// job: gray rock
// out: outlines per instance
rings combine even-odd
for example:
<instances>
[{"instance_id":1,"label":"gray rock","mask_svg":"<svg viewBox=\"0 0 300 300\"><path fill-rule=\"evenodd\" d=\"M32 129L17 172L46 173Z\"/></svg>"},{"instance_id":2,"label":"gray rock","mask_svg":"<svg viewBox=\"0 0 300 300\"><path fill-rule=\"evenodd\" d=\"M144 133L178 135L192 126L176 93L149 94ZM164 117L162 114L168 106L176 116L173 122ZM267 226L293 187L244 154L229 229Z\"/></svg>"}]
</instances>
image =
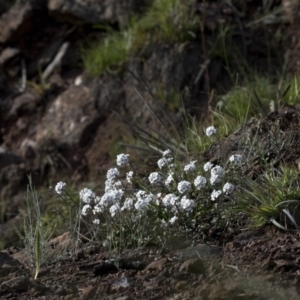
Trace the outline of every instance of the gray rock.
<instances>
[{"instance_id":1,"label":"gray rock","mask_svg":"<svg viewBox=\"0 0 300 300\"><path fill-rule=\"evenodd\" d=\"M0 36L0 43L4 43L17 40L25 35L34 27L34 23L36 18L35 11L40 10L38 6L33 1L31 2L21 3L17 3L11 7L8 11L1 16L0 21L0 29L1 27Z\"/></svg>"}]
</instances>

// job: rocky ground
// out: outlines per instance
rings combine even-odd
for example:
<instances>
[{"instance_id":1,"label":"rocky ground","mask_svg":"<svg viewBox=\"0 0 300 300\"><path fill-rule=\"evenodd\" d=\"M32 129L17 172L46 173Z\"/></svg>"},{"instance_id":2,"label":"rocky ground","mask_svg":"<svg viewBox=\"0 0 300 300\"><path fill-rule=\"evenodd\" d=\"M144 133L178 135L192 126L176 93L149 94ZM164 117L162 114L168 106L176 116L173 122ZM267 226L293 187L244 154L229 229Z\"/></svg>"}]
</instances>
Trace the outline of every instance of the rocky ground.
<instances>
[{"instance_id":1,"label":"rocky ground","mask_svg":"<svg viewBox=\"0 0 300 300\"><path fill-rule=\"evenodd\" d=\"M67 233L52 240L47 251L51 254L51 262L43 267L37 280L33 280L34 270L30 265L31 257L24 249L14 229L23 227L21 210L27 183L27 174L31 173L36 188L66 178L76 183L97 178L104 173L119 149L115 145L120 142L133 141L128 129L111 111L115 111L143 127L151 127L162 130L145 103L140 100L140 94L156 108L162 104L166 110L170 107L151 98L145 84L154 92L163 89L165 97L171 97L174 91L180 94L187 112L197 117L206 116L209 106L215 104L217 99L208 99L206 91L210 89L225 93L234 84L228 80L228 70L220 52L212 52L208 65L209 77L203 75L203 65L208 59L203 50L203 38L199 29L195 39L183 44L169 44L145 45L140 54L132 54L126 69L120 73L108 72L99 77L90 77L83 68L78 49L87 38L99 33L93 25L101 23L118 28L132 13L142 13L148 3L136 1L86 1L29 0L18 1L11 6L0 3L0 194L1 209L0 226L2 251L0 255L0 297L4 299L245 299L299 299L299 232L281 232L273 227L267 227L258 231L240 232L238 228L220 235L212 233L206 244L184 240L158 247L135 249L122 254L118 268L110 259L112 255L100 246L82 240L76 250ZM299 16L295 13L299 6L297 1L247 1L247 10L237 1L226 3L215 1L205 5L199 0L192 6L196 13L204 18L205 40L209 48L217 39L220 25L236 28L227 41L233 49L240 50L248 64L255 70L272 73L279 69L291 74L299 72ZM247 151L247 137L256 137L264 158L275 161L274 167L280 166L282 162L293 168L298 167L300 157L299 134L300 115L298 107L282 107L278 110L268 113L259 120L251 120L245 128L240 129L219 144L212 145L204 154L203 159L213 161L226 160L243 140L243 151ZM253 156L249 176L254 177L262 171L261 157ZM169 112L179 130L183 125L177 106ZM274 144L272 138L276 135L284 144Z\"/></svg>"}]
</instances>

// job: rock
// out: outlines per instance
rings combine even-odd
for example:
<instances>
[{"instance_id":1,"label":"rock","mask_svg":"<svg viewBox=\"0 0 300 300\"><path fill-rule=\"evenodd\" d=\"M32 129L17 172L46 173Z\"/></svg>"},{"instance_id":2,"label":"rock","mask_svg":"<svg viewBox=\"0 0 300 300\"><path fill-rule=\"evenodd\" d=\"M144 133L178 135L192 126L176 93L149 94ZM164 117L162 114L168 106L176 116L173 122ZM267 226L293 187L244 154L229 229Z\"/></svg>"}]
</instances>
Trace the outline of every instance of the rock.
<instances>
[{"instance_id":1,"label":"rock","mask_svg":"<svg viewBox=\"0 0 300 300\"><path fill-rule=\"evenodd\" d=\"M10 254L4 252L0 252L0 277L5 276L16 270L21 264L15 259L9 255Z\"/></svg>"},{"instance_id":2,"label":"rock","mask_svg":"<svg viewBox=\"0 0 300 300\"><path fill-rule=\"evenodd\" d=\"M14 5L5 13L0 17L0 29L1 27L0 36L0 43L5 43L11 41L15 41L27 34L30 30L34 27L35 21L39 15L40 7L33 2L35 1L28 1L25 3L18 2Z\"/></svg>"},{"instance_id":3,"label":"rock","mask_svg":"<svg viewBox=\"0 0 300 300\"><path fill-rule=\"evenodd\" d=\"M145 271L152 270L157 270L155 269L162 270L165 264L168 260L167 258L163 258L161 259L160 259L149 264L145 269Z\"/></svg>"},{"instance_id":4,"label":"rock","mask_svg":"<svg viewBox=\"0 0 300 300\"><path fill-rule=\"evenodd\" d=\"M0 64L4 66L8 64L15 58L20 54L20 50L16 48L7 47L1 52L0 57Z\"/></svg>"},{"instance_id":5,"label":"rock","mask_svg":"<svg viewBox=\"0 0 300 300\"><path fill-rule=\"evenodd\" d=\"M91 285L82 289L82 299L90 299L94 297L96 293L96 289L97 291L96 287L95 287Z\"/></svg>"},{"instance_id":6,"label":"rock","mask_svg":"<svg viewBox=\"0 0 300 300\"><path fill-rule=\"evenodd\" d=\"M131 12L136 8L135 1L125 1L105 0L101 1L93 0L48 0L48 8L51 15L60 20L76 23L80 22L83 23L90 23L94 24L107 22L110 23L115 23L123 20L128 18L130 12ZM146 1L139 1L139 8L143 6Z\"/></svg>"},{"instance_id":7,"label":"rock","mask_svg":"<svg viewBox=\"0 0 300 300\"><path fill-rule=\"evenodd\" d=\"M177 251L176 254L180 260L183 260L195 258L207 259L216 258L220 257L222 254L222 249L219 247L214 246L210 246L206 244L200 244L194 247L191 247Z\"/></svg>"},{"instance_id":8,"label":"rock","mask_svg":"<svg viewBox=\"0 0 300 300\"><path fill-rule=\"evenodd\" d=\"M230 251L231 252L235 251L237 249L241 248L242 246L240 242L234 241L232 242L230 242L226 244L226 250Z\"/></svg>"},{"instance_id":9,"label":"rock","mask_svg":"<svg viewBox=\"0 0 300 300\"><path fill-rule=\"evenodd\" d=\"M23 162L23 159L20 157L8 151L2 147L0 147L0 169L1 169L10 165L15 164L19 164Z\"/></svg>"},{"instance_id":10,"label":"rock","mask_svg":"<svg viewBox=\"0 0 300 300\"><path fill-rule=\"evenodd\" d=\"M180 269L179 267L179 272L185 271L189 273L200 274L205 275L205 268L203 263L201 259L197 258L193 259L191 259L187 260L181 264Z\"/></svg>"},{"instance_id":11,"label":"rock","mask_svg":"<svg viewBox=\"0 0 300 300\"><path fill-rule=\"evenodd\" d=\"M294 271L298 270L300 267L300 266L295 263L295 262L287 260L279 259L274 261L276 265L274 272L277 272L283 270L286 272L291 271L291 270Z\"/></svg>"},{"instance_id":12,"label":"rock","mask_svg":"<svg viewBox=\"0 0 300 300\"><path fill-rule=\"evenodd\" d=\"M1 289L5 290L7 289L11 291L18 292L27 291L29 288L31 282L30 282L29 278L22 276L18 277L17 277L4 282L0 285Z\"/></svg>"},{"instance_id":13,"label":"rock","mask_svg":"<svg viewBox=\"0 0 300 300\"><path fill-rule=\"evenodd\" d=\"M71 86L69 88L55 99L49 107L40 124L36 131L35 140L38 142L46 139L50 136L59 143L65 143L73 146L82 145L86 143L92 137L93 129L98 127L100 123L99 116L94 107L89 88L80 86L80 87ZM50 123L52 127L48 127Z\"/></svg>"}]
</instances>

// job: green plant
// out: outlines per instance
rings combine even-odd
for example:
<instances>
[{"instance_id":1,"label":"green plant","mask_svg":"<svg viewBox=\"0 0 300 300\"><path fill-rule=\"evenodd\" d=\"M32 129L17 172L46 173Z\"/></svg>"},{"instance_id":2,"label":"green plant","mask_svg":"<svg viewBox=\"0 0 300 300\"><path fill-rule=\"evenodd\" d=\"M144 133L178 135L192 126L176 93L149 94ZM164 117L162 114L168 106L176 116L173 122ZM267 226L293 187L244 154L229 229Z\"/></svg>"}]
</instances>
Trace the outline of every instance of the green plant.
<instances>
[{"instance_id":1,"label":"green plant","mask_svg":"<svg viewBox=\"0 0 300 300\"><path fill-rule=\"evenodd\" d=\"M26 198L27 210L26 209L27 214L24 223L24 236L23 238L25 246L30 256L31 260L31 265L35 267L35 274L34 279L37 279L39 272L41 264L48 262L50 253L47 243L51 237L53 232L50 228L44 228L43 223L43 216L41 210L41 206L39 197L37 193L32 184L32 180L30 174L28 177L29 183L27 187L27 194Z\"/></svg>"},{"instance_id":2,"label":"green plant","mask_svg":"<svg viewBox=\"0 0 300 300\"><path fill-rule=\"evenodd\" d=\"M246 212L250 217L252 226L258 227L268 223L272 223L276 226L282 229L289 229L293 224L297 229L300 219L300 212L299 208L300 200L300 192L298 171L287 167L282 166L279 170L271 167L258 178L254 181L246 177L241 178L238 190L240 191L238 196L240 200L237 204L237 209L242 212Z\"/></svg>"},{"instance_id":3,"label":"green plant","mask_svg":"<svg viewBox=\"0 0 300 300\"><path fill-rule=\"evenodd\" d=\"M85 68L90 74L95 76L102 74L105 70L119 69L123 63L127 61L130 53L139 51L145 44L161 42L182 42L195 36L193 32L197 27L197 19L190 12L188 7L192 0L187 4L180 0L155 0L143 17L139 19L132 17L128 23L127 28L123 28L119 31L114 31L109 27L97 26L106 30L107 34L104 38L95 42L91 42L85 47L81 47L82 58Z\"/></svg>"}]
</instances>

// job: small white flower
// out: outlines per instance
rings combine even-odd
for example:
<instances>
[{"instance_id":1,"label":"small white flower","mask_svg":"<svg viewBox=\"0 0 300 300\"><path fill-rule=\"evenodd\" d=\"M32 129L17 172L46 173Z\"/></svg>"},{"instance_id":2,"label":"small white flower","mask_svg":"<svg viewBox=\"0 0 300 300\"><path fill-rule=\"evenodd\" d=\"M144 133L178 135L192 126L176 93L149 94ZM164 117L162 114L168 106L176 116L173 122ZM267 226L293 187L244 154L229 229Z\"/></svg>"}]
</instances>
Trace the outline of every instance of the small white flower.
<instances>
[{"instance_id":1,"label":"small white flower","mask_svg":"<svg viewBox=\"0 0 300 300\"><path fill-rule=\"evenodd\" d=\"M57 183L55 187L55 192L58 194L62 194L63 189L66 185L67 184L61 181Z\"/></svg>"},{"instance_id":2,"label":"small white flower","mask_svg":"<svg viewBox=\"0 0 300 300\"><path fill-rule=\"evenodd\" d=\"M103 196L102 196L100 201L100 205L106 207L110 205L120 201L124 193L125 192L121 189L117 189L106 192Z\"/></svg>"},{"instance_id":3,"label":"small white flower","mask_svg":"<svg viewBox=\"0 0 300 300\"><path fill-rule=\"evenodd\" d=\"M204 187L207 181L205 177L201 176L197 176L194 181L194 184L197 190L199 190Z\"/></svg>"},{"instance_id":4,"label":"small white flower","mask_svg":"<svg viewBox=\"0 0 300 300\"><path fill-rule=\"evenodd\" d=\"M157 172L154 172L150 174L148 178L151 185L160 185L162 182L162 176L161 174Z\"/></svg>"},{"instance_id":5,"label":"small white flower","mask_svg":"<svg viewBox=\"0 0 300 300\"><path fill-rule=\"evenodd\" d=\"M114 181L120 174L118 169L116 168L112 168L107 171L107 175L106 176L108 180L112 180Z\"/></svg>"},{"instance_id":6,"label":"small white flower","mask_svg":"<svg viewBox=\"0 0 300 300\"><path fill-rule=\"evenodd\" d=\"M139 199L146 199L147 201L151 201L153 198L153 194L149 194L146 192L142 190L140 190L135 194L138 200Z\"/></svg>"},{"instance_id":7,"label":"small white flower","mask_svg":"<svg viewBox=\"0 0 300 300\"><path fill-rule=\"evenodd\" d=\"M161 158L157 161L158 168L159 167L161 169L166 166L168 166L172 163L173 159L174 158L169 158L163 157Z\"/></svg>"},{"instance_id":8,"label":"small white flower","mask_svg":"<svg viewBox=\"0 0 300 300\"><path fill-rule=\"evenodd\" d=\"M153 200L154 196L153 194L149 194L144 191L140 190L134 195L136 195L137 201L134 205L137 210L142 210L147 207L152 200Z\"/></svg>"},{"instance_id":9,"label":"small white flower","mask_svg":"<svg viewBox=\"0 0 300 300\"><path fill-rule=\"evenodd\" d=\"M211 169L214 165L210 162L208 162L204 164L203 168L205 172L206 172Z\"/></svg>"},{"instance_id":10,"label":"small white flower","mask_svg":"<svg viewBox=\"0 0 300 300\"><path fill-rule=\"evenodd\" d=\"M205 132L208 137L216 133L217 131L215 127L214 126L210 126L206 128Z\"/></svg>"},{"instance_id":11,"label":"small white flower","mask_svg":"<svg viewBox=\"0 0 300 300\"><path fill-rule=\"evenodd\" d=\"M216 166L212 168L211 171L211 176L214 176L223 177L224 173L224 169L220 166Z\"/></svg>"},{"instance_id":12,"label":"small white flower","mask_svg":"<svg viewBox=\"0 0 300 300\"><path fill-rule=\"evenodd\" d=\"M169 222L171 225L175 224L178 219L178 218L179 217L176 216L172 217L169 221Z\"/></svg>"},{"instance_id":13,"label":"small white flower","mask_svg":"<svg viewBox=\"0 0 300 300\"><path fill-rule=\"evenodd\" d=\"M194 160L196 161L193 161L188 164L184 167L184 172L188 173L189 172L195 171L196 169L196 162L198 161Z\"/></svg>"},{"instance_id":14,"label":"small white flower","mask_svg":"<svg viewBox=\"0 0 300 300\"><path fill-rule=\"evenodd\" d=\"M131 186L132 183L133 173L134 175L133 171L130 171L126 173L126 179L129 185L130 184Z\"/></svg>"},{"instance_id":15,"label":"small white flower","mask_svg":"<svg viewBox=\"0 0 300 300\"><path fill-rule=\"evenodd\" d=\"M230 162L234 162L236 165L240 166L242 162L242 155L237 154L233 154L235 155L230 156L229 160Z\"/></svg>"},{"instance_id":16,"label":"small white flower","mask_svg":"<svg viewBox=\"0 0 300 300\"><path fill-rule=\"evenodd\" d=\"M112 205L109 210L112 217L113 217L120 211L120 207L118 203L115 203L117 204Z\"/></svg>"},{"instance_id":17,"label":"small white flower","mask_svg":"<svg viewBox=\"0 0 300 300\"><path fill-rule=\"evenodd\" d=\"M171 157L172 155L172 153L170 149L166 150L163 152L163 157Z\"/></svg>"},{"instance_id":18,"label":"small white flower","mask_svg":"<svg viewBox=\"0 0 300 300\"><path fill-rule=\"evenodd\" d=\"M91 222L93 222L93 224L99 225L100 224L100 220L99 219L95 219Z\"/></svg>"},{"instance_id":19,"label":"small white flower","mask_svg":"<svg viewBox=\"0 0 300 300\"><path fill-rule=\"evenodd\" d=\"M149 204L149 202L143 199L138 199L136 203L134 205L136 210L140 211L141 210L145 209Z\"/></svg>"},{"instance_id":20,"label":"small white flower","mask_svg":"<svg viewBox=\"0 0 300 300\"><path fill-rule=\"evenodd\" d=\"M195 205L194 200L190 199L189 199L185 196L183 196L180 202L182 209L187 211L191 211L194 207Z\"/></svg>"},{"instance_id":21,"label":"small white flower","mask_svg":"<svg viewBox=\"0 0 300 300\"><path fill-rule=\"evenodd\" d=\"M163 205L167 207L170 206L174 206L178 200L179 199L176 195L172 194L167 194L162 200Z\"/></svg>"},{"instance_id":22,"label":"small white flower","mask_svg":"<svg viewBox=\"0 0 300 300\"><path fill-rule=\"evenodd\" d=\"M235 187L233 184L227 182L223 187L223 192L228 195L232 193Z\"/></svg>"},{"instance_id":23,"label":"small white flower","mask_svg":"<svg viewBox=\"0 0 300 300\"><path fill-rule=\"evenodd\" d=\"M212 175L210 179L210 184L213 185L217 183L221 182L222 178L221 177L216 175Z\"/></svg>"},{"instance_id":24,"label":"small white flower","mask_svg":"<svg viewBox=\"0 0 300 300\"><path fill-rule=\"evenodd\" d=\"M166 187L170 187L171 184L174 180L173 175L172 177L172 173L171 175L170 173L165 181L165 185Z\"/></svg>"},{"instance_id":25,"label":"small white flower","mask_svg":"<svg viewBox=\"0 0 300 300\"><path fill-rule=\"evenodd\" d=\"M188 193L186 192L190 191L191 187L191 183L187 181L182 181L180 183L179 181L177 188L178 190L181 194Z\"/></svg>"},{"instance_id":26,"label":"small white flower","mask_svg":"<svg viewBox=\"0 0 300 300\"><path fill-rule=\"evenodd\" d=\"M83 202L88 204L93 200L97 197L96 196L94 192L91 192L93 191L87 188L85 188L81 190L79 194L80 198Z\"/></svg>"},{"instance_id":27,"label":"small white flower","mask_svg":"<svg viewBox=\"0 0 300 300\"><path fill-rule=\"evenodd\" d=\"M213 192L211 194L211 200L214 201L222 194L222 191L220 190L213 190Z\"/></svg>"},{"instance_id":28,"label":"small white flower","mask_svg":"<svg viewBox=\"0 0 300 300\"><path fill-rule=\"evenodd\" d=\"M99 203L100 204L95 205L93 209L93 214L96 215L94 214L102 213L103 212L103 208L101 204Z\"/></svg>"},{"instance_id":29,"label":"small white flower","mask_svg":"<svg viewBox=\"0 0 300 300\"><path fill-rule=\"evenodd\" d=\"M87 204L83 206L82 209L81 213L84 217L85 216L88 214L89 210L91 210L91 206L88 204Z\"/></svg>"},{"instance_id":30,"label":"small white flower","mask_svg":"<svg viewBox=\"0 0 300 300\"><path fill-rule=\"evenodd\" d=\"M121 211L126 210L131 210L133 206L134 199L132 198L126 198L126 199L121 209Z\"/></svg>"},{"instance_id":31,"label":"small white flower","mask_svg":"<svg viewBox=\"0 0 300 300\"><path fill-rule=\"evenodd\" d=\"M128 166L129 164L129 154L119 154L118 156L117 154L117 158L116 162L118 166L123 167Z\"/></svg>"}]
</instances>

